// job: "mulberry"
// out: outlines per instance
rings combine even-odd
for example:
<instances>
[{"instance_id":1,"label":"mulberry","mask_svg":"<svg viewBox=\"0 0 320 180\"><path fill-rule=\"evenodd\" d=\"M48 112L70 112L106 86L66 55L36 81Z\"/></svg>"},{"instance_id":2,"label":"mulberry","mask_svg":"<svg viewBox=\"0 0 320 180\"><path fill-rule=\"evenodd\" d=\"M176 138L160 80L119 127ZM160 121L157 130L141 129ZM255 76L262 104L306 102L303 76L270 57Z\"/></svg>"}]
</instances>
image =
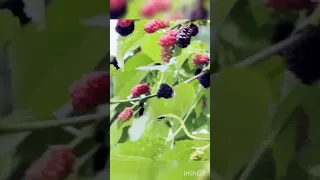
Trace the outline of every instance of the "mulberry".
<instances>
[{"instance_id":1,"label":"mulberry","mask_svg":"<svg viewBox=\"0 0 320 180\"><path fill-rule=\"evenodd\" d=\"M306 29L302 30L303 36L301 40L293 44L285 50L281 52L287 62L288 69L299 79L300 79L303 84L307 85L311 85L315 83L320 77L320 73L319 69L320 65L320 55L318 51L318 47L320 46L320 28L308 26Z\"/></svg>"},{"instance_id":2,"label":"mulberry","mask_svg":"<svg viewBox=\"0 0 320 180\"><path fill-rule=\"evenodd\" d=\"M120 35L123 36L127 36L129 35L134 31L135 25L133 20L119 20L115 28L116 32Z\"/></svg>"},{"instance_id":3,"label":"mulberry","mask_svg":"<svg viewBox=\"0 0 320 180\"><path fill-rule=\"evenodd\" d=\"M33 164L27 170L25 174L25 179L28 180L44 180L48 179L53 180L59 180L64 179L73 171L73 167L76 159L71 147L65 146L58 146L60 147L55 147L55 149L46 156L43 156L40 158Z\"/></svg>"},{"instance_id":4,"label":"mulberry","mask_svg":"<svg viewBox=\"0 0 320 180\"><path fill-rule=\"evenodd\" d=\"M159 30L160 29L166 28L169 27L169 21L163 20L152 20L148 22L145 26L144 30L148 33L153 33Z\"/></svg>"},{"instance_id":5,"label":"mulberry","mask_svg":"<svg viewBox=\"0 0 320 180\"><path fill-rule=\"evenodd\" d=\"M110 19L118 19L122 17L126 14L127 10L127 1L125 0L110 0Z\"/></svg>"},{"instance_id":6,"label":"mulberry","mask_svg":"<svg viewBox=\"0 0 320 180\"><path fill-rule=\"evenodd\" d=\"M167 34L160 38L159 43L162 46L172 46L176 44L176 37L178 33L178 32L174 30L169 30Z\"/></svg>"},{"instance_id":7,"label":"mulberry","mask_svg":"<svg viewBox=\"0 0 320 180\"><path fill-rule=\"evenodd\" d=\"M172 57L173 56L173 52L174 46L163 46L161 50L161 57L162 61L168 63Z\"/></svg>"},{"instance_id":8,"label":"mulberry","mask_svg":"<svg viewBox=\"0 0 320 180\"><path fill-rule=\"evenodd\" d=\"M149 95L150 93L150 88L148 84L144 83L145 84L139 84L132 89L132 96L133 98L141 96L142 94Z\"/></svg>"},{"instance_id":9,"label":"mulberry","mask_svg":"<svg viewBox=\"0 0 320 180\"><path fill-rule=\"evenodd\" d=\"M80 80L73 85L70 90L70 95L72 99L72 103L73 107L76 111L79 111L84 112L97 105L109 102L110 90L110 76L108 72L104 72L100 71L102 72L93 72L86 75Z\"/></svg>"},{"instance_id":10,"label":"mulberry","mask_svg":"<svg viewBox=\"0 0 320 180\"><path fill-rule=\"evenodd\" d=\"M294 24L290 21L280 21L280 22L276 24L273 32L272 39L272 43L275 44L288 38L294 29L295 28Z\"/></svg>"},{"instance_id":11,"label":"mulberry","mask_svg":"<svg viewBox=\"0 0 320 180\"><path fill-rule=\"evenodd\" d=\"M196 25L192 23L189 27L193 30L192 31L191 36L196 36L198 34L199 30L198 31L198 26L196 26Z\"/></svg>"},{"instance_id":12,"label":"mulberry","mask_svg":"<svg viewBox=\"0 0 320 180\"><path fill-rule=\"evenodd\" d=\"M163 98L168 99L172 98L174 94L174 91L172 87L167 84L163 83L164 84L161 84L157 93L157 97L159 98Z\"/></svg>"},{"instance_id":13,"label":"mulberry","mask_svg":"<svg viewBox=\"0 0 320 180\"><path fill-rule=\"evenodd\" d=\"M209 88L210 86L210 71L205 71L207 72L203 72L205 73L197 79L199 79L199 83L205 88Z\"/></svg>"},{"instance_id":14,"label":"mulberry","mask_svg":"<svg viewBox=\"0 0 320 180\"><path fill-rule=\"evenodd\" d=\"M208 65L210 62L210 57L206 54L197 54L193 59L193 64L198 65Z\"/></svg>"},{"instance_id":15,"label":"mulberry","mask_svg":"<svg viewBox=\"0 0 320 180\"><path fill-rule=\"evenodd\" d=\"M120 113L118 117L119 119L119 120L123 121L127 121L132 117L134 112L133 108L129 107L127 108L126 108Z\"/></svg>"},{"instance_id":16,"label":"mulberry","mask_svg":"<svg viewBox=\"0 0 320 180\"><path fill-rule=\"evenodd\" d=\"M172 6L172 0L153 0L153 6L157 7L157 11L160 12L162 12L170 10Z\"/></svg>"},{"instance_id":17,"label":"mulberry","mask_svg":"<svg viewBox=\"0 0 320 180\"><path fill-rule=\"evenodd\" d=\"M188 27L184 27L180 29L179 32L176 37L176 41L177 41L176 43L179 47L184 48L185 48L191 43L191 39L192 29Z\"/></svg>"}]
</instances>

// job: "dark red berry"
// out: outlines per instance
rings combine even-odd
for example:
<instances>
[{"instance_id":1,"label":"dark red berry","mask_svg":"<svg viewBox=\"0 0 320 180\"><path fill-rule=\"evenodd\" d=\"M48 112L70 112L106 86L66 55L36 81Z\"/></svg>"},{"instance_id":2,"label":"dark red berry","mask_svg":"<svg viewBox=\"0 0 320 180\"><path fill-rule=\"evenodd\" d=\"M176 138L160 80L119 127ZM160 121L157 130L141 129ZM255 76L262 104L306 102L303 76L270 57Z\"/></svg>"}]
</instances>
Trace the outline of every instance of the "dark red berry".
<instances>
[{"instance_id":1,"label":"dark red berry","mask_svg":"<svg viewBox=\"0 0 320 180\"><path fill-rule=\"evenodd\" d=\"M79 111L84 112L96 106L97 105L109 102L110 90L110 76L108 72L104 72L103 71L99 72L93 72L86 75L80 80L73 85L70 91L70 95L72 99L72 103L73 107L76 111Z\"/></svg>"},{"instance_id":2,"label":"dark red berry","mask_svg":"<svg viewBox=\"0 0 320 180\"><path fill-rule=\"evenodd\" d=\"M53 180L60 180L65 178L73 171L73 167L76 159L71 147L67 146L57 146L46 156L44 156L40 157L37 161L28 168L25 174L25 179L36 180L44 180L48 179Z\"/></svg>"},{"instance_id":3,"label":"dark red berry","mask_svg":"<svg viewBox=\"0 0 320 180\"><path fill-rule=\"evenodd\" d=\"M169 21L163 20L152 20L148 22L145 26L144 30L148 33L153 33L159 30L160 29L166 28L169 27Z\"/></svg>"},{"instance_id":4,"label":"dark red berry","mask_svg":"<svg viewBox=\"0 0 320 180\"><path fill-rule=\"evenodd\" d=\"M164 83L162 84L161 84L157 93L157 97L159 98L163 98L168 99L172 98L174 94L174 90L173 89L170 85Z\"/></svg>"},{"instance_id":5,"label":"dark red berry","mask_svg":"<svg viewBox=\"0 0 320 180\"><path fill-rule=\"evenodd\" d=\"M188 27L182 27L179 31L179 32L176 37L176 43L179 47L184 48L185 48L191 43L191 39L192 29Z\"/></svg>"},{"instance_id":6,"label":"dark red berry","mask_svg":"<svg viewBox=\"0 0 320 180\"><path fill-rule=\"evenodd\" d=\"M205 71L203 75L198 78L199 79L199 83L205 88L209 88L210 86L210 71Z\"/></svg>"},{"instance_id":7,"label":"dark red berry","mask_svg":"<svg viewBox=\"0 0 320 180\"><path fill-rule=\"evenodd\" d=\"M134 112L133 108L129 107L126 108L120 113L118 117L120 121L127 121L132 117Z\"/></svg>"},{"instance_id":8,"label":"dark red berry","mask_svg":"<svg viewBox=\"0 0 320 180\"><path fill-rule=\"evenodd\" d=\"M122 17L126 14L127 10L127 1L125 0L110 0L110 19L118 19Z\"/></svg>"},{"instance_id":9,"label":"dark red berry","mask_svg":"<svg viewBox=\"0 0 320 180\"><path fill-rule=\"evenodd\" d=\"M192 29L191 36L196 36L198 34L199 30L198 31L198 26L196 26L196 25L192 23L189 27Z\"/></svg>"},{"instance_id":10,"label":"dark red berry","mask_svg":"<svg viewBox=\"0 0 320 180\"><path fill-rule=\"evenodd\" d=\"M133 98L138 97L144 94L145 95L149 95L150 93L150 88L148 84L144 83L145 84L139 84L135 86L132 90L132 96Z\"/></svg>"},{"instance_id":11,"label":"dark red berry","mask_svg":"<svg viewBox=\"0 0 320 180\"><path fill-rule=\"evenodd\" d=\"M174 30L170 30L169 32L168 30L168 33L160 38L159 43L162 46L172 46L176 44L176 37L178 33L178 32Z\"/></svg>"},{"instance_id":12,"label":"dark red berry","mask_svg":"<svg viewBox=\"0 0 320 180\"><path fill-rule=\"evenodd\" d=\"M115 28L116 32L120 35L123 36L127 36L129 35L134 31L135 25L133 20L119 20Z\"/></svg>"}]
</instances>

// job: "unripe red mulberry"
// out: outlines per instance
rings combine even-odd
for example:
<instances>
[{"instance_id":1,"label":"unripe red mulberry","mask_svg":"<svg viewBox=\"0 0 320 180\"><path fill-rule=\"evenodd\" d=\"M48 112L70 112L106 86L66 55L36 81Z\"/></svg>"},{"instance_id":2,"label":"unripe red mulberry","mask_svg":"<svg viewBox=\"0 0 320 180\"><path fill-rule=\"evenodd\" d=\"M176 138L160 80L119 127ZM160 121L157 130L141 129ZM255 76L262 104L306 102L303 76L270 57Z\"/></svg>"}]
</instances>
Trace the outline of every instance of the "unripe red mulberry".
<instances>
[{"instance_id":1,"label":"unripe red mulberry","mask_svg":"<svg viewBox=\"0 0 320 180\"><path fill-rule=\"evenodd\" d=\"M148 33L153 33L159 30L160 29L166 28L169 27L169 21L163 20L152 20L148 22L145 26L144 30Z\"/></svg>"},{"instance_id":2,"label":"unripe red mulberry","mask_svg":"<svg viewBox=\"0 0 320 180\"><path fill-rule=\"evenodd\" d=\"M72 87L70 91L70 95L72 99L72 103L73 107L75 110L84 112L97 105L101 104L106 103L109 101L110 91L110 76L108 72L104 72L100 71L102 72L93 72L86 75L79 81L75 83Z\"/></svg>"},{"instance_id":3,"label":"unripe red mulberry","mask_svg":"<svg viewBox=\"0 0 320 180\"><path fill-rule=\"evenodd\" d=\"M135 86L132 90L132 96L133 98L138 97L144 94L145 95L149 95L150 93L150 88L148 84L144 83L145 84L139 84Z\"/></svg>"},{"instance_id":4,"label":"unripe red mulberry","mask_svg":"<svg viewBox=\"0 0 320 180\"><path fill-rule=\"evenodd\" d=\"M159 43L162 46L172 46L176 44L176 37L178 33L178 32L174 30L169 30L167 34L160 38Z\"/></svg>"},{"instance_id":5,"label":"unripe red mulberry","mask_svg":"<svg viewBox=\"0 0 320 180\"><path fill-rule=\"evenodd\" d=\"M193 64L198 65L208 65L210 62L210 57L206 54L197 54L193 59Z\"/></svg>"},{"instance_id":6,"label":"unripe red mulberry","mask_svg":"<svg viewBox=\"0 0 320 180\"><path fill-rule=\"evenodd\" d=\"M134 20L133 20L122 19L118 20L117 24L122 27L127 27L131 25L134 21Z\"/></svg>"},{"instance_id":7,"label":"unripe red mulberry","mask_svg":"<svg viewBox=\"0 0 320 180\"><path fill-rule=\"evenodd\" d=\"M133 108L129 107L126 108L120 113L118 117L119 119L119 120L123 121L127 121L132 117L134 112Z\"/></svg>"},{"instance_id":8,"label":"unripe red mulberry","mask_svg":"<svg viewBox=\"0 0 320 180\"><path fill-rule=\"evenodd\" d=\"M54 150L50 152L45 156L43 156L30 166L26 172L24 178L27 180L60 180L65 178L73 171L73 167L76 159L71 147L67 146L59 146L54 148Z\"/></svg>"},{"instance_id":9,"label":"unripe red mulberry","mask_svg":"<svg viewBox=\"0 0 320 180\"><path fill-rule=\"evenodd\" d=\"M168 63L172 57L173 56L173 52L174 46L163 46L161 50L161 60L164 62Z\"/></svg>"}]
</instances>

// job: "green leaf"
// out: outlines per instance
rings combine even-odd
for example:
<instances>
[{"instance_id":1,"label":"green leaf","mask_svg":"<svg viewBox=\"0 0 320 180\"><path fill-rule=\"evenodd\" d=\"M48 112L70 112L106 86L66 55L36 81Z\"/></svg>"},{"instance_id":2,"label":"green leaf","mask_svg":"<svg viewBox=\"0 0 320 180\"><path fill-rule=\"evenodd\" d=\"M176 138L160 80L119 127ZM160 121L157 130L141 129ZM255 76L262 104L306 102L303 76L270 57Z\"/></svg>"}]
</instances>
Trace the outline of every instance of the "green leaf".
<instances>
[{"instance_id":1,"label":"green leaf","mask_svg":"<svg viewBox=\"0 0 320 180\"><path fill-rule=\"evenodd\" d=\"M160 38L165 34L163 33L152 33L141 47L142 51L146 54L155 62L162 62L161 57L161 51L162 47L158 44Z\"/></svg>"},{"instance_id":2,"label":"green leaf","mask_svg":"<svg viewBox=\"0 0 320 180\"><path fill-rule=\"evenodd\" d=\"M293 159L295 155L296 147L296 122L289 124L285 131L280 134L275 141L273 147L273 153L275 161L276 167L276 177L279 178L283 177L286 175L288 166L289 164Z\"/></svg>"},{"instance_id":3,"label":"green leaf","mask_svg":"<svg viewBox=\"0 0 320 180\"><path fill-rule=\"evenodd\" d=\"M165 99L161 98L161 99L154 98L149 100L149 110L151 119L155 119L159 116L163 115L164 114L174 114L180 117L182 117L188 112L190 108L193 104L196 93L194 87L190 84L182 83L175 87L174 88L175 95L173 98L169 99Z\"/></svg>"},{"instance_id":4,"label":"green leaf","mask_svg":"<svg viewBox=\"0 0 320 180\"><path fill-rule=\"evenodd\" d=\"M213 13L213 24L219 28L220 28L226 19L233 7L236 3L238 1L234 0L217 0L215 1L211 1L213 9L212 11Z\"/></svg>"},{"instance_id":5,"label":"green leaf","mask_svg":"<svg viewBox=\"0 0 320 180\"><path fill-rule=\"evenodd\" d=\"M215 159L213 167L221 175L231 178L246 164L251 161L260 144L267 136L267 127L269 116L269 108L272 102L272 94L268 82L263 76L248 69L226 68L215 81L211 76L212 84L215 84L212 91L212 99L214 99L214 105L212 110L211 135L210 139L214 142L212 145L211 150Z\"/></svg>"},{"instance_id":6,"label":"green leaf","mask_svg":"<svg viewBox=\"0 0 320 180\"><path fill-rule=\"evenodd\" d=\"M179 162L186 161L191 161L193 160L189 160L190 155L194 152L194 149L192 148L202 147L208 144L208 142L206 141L186 140L182 140L176 142L172 150L166 152L157 159L159 161L181 161ZM210 151L209 153L210 148L209 148L205 150L205 154L203 156L203 160L209 160L210 158Z\"/></svg>"},{"instance_id":7,"label":"green leaf","mask_svg":"<svg viewBox=\"0 0 320 180\"><path fill-rule=\"evenodd\" d=\"M15 17L14 16L9 10L0 10L0 22L1 26L0 33L0 42L3 41L7 41L12 39L20 29L20 27L19 20Z\"/></svg>"},{"instance_id":8,"label":"green leaf","mask_svg":"<svg viewBox=\"0 0 320 180\"><path fill-rule=\"evenodd\" d=\"M136 68L142 66L148 65L153 62L152 61L147 55L141 52L135 55L136 56L131 57L125 65L125 70L123 71L116 71L113 77L114 88L114 92L115 96L118 96L124 98L130 95L133 87L138 84L145 78L148 73L148 71L142 71L136 70Z\"/></svg>"},{"instance_id":9,"label":"green leaf","mask_svg":"<svg viewBox=\"0 0 320 180\"><path fill-rule=\"evenodd\" d=\"M135 29L133 33L128 36L122 37L124 36L118 36L117 43L117 52L116 56L118 63L119 67L122 68L124 67L124 59L127 54L133 51L142 45L146 43L144 42L149 39L150 35L145 32L143 28L143 22L139 22L135 22Z\"/></svg>"},{"instance_id":10,"label":"green leaf","mask_svg":"<svg viewBox=\"0 0 320 180\"><path fill-rule=\"evenodd\" d=\"M257 26L260 27L264 25L269 19L269 13L265 4L263 1L249 0L249 4L254 18L255 18Z\"/></svg>"},{"instance_id":11,"label":"green leaf","mask_svg":"<svg viewBox=\"0 0 320 180\"><path fill-rule=\"evenodd\" d=\"M130 141L114 146L111 150L111 155L113 155L123 157L127 156L130 157L134 156L135 157L139 157L147 159L155 159L166 150L167 147L166 142L164 138L144 138L137 141L132 142Z\"/></svg>"}]
</instances>

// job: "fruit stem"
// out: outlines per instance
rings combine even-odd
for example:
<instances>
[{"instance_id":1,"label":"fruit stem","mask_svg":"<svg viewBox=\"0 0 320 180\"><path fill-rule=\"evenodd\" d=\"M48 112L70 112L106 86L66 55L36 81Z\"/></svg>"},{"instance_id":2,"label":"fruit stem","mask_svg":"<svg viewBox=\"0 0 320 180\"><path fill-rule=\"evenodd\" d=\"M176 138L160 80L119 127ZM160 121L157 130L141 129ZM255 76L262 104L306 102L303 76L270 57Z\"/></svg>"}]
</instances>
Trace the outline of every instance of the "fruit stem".
<instances>
[{"instance_id":1,"label":"fruit stem","mask_svg":"<svg viewBox=\"0 0 320 180\"><path fill-rule=\"evenodd\" d=\"M153 94L146 96L142 97L129 99L121 100L114 100L112 101L111 99L110 104L122 103L129 102L139 101L149 99L157 96L157 94Z\"/></svg>"},{"instance_id":2,"label":"fruit stem","mask_svg":"<svg viewBox=\"0 0 320 180\"><path fill-rule=\"evenodd\" d=\"M59 120L47 120L35 122L22 123L12 124L8 124L0 123L0 133L12 133L37 130L55 127L60 127L73 125L86 124L91 124L101 120L103 118L105 118L109 116L109 112L102 112L104 113L100 113L87 115L73 117Z\"/></svg>"},{"instance_id":3,"label":"fruit stem","mask_svg":"<svg viewBox=\"0 0 320 180\"><path fill-rule=\"evenodd\" d=\"M181 125L182 128L187 136L191 139L197 140L210 141L210 138L204 138L193 136L187 129L182 119L179 117L173 114L164 114L166 115L162 115L158 117L165 118L172 118L178 120Z\"/></svg>"}]
</instances>

